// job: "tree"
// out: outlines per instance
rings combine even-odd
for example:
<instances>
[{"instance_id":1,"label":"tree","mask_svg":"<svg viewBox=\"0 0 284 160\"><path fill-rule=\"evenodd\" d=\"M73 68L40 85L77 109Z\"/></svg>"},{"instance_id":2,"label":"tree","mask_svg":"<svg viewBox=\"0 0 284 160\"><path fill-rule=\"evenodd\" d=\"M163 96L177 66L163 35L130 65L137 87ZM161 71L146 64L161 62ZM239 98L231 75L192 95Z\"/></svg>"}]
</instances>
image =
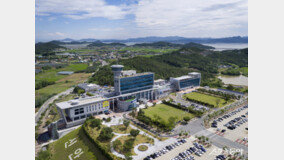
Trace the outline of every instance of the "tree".
<instances>
[{"instance_id":1,"label":"tree","mask_svg":"<svg viewBox=\"0 0 284 160\"><path fill-rule=\"evenodd\" d=\"M90 126L93 128L102 126L101 125L101 120L99 119L91 119Z\"/></svg>"},{"instance_id":2,"label":"tree","mask_svg":"<svg viewBox=\"0 0 284 160\"><path fill-rule=\"evenodd\" d=\"M86 90L79 88L81 87L76 86L73 91L73 93L81 94L86 92L84 91Z\"/></svg>"},{"instance_id":3,"label":"tree","mask_svg":"<svg viewBox=\"0 0 284 160\"><path fill-rule=\"evenodd\" d=\"M128 160L132 160L133 158L129 155L125 155L125 159Z\"/></svg>"},{"instance_id":4,"label":"tree","mask_svg":"<svg viewBox=\"0 0 284 160\"><path fill-rule=\"evenodd\" d=\"M188 122L190 119L190 117L188 116L186 116L182 119L186 122Z\"/></svg>"},{"instance_id":5,"label":"tree","mask_svg":"<svg viewBox=\"0 0 284 160\"><path fill-rule=\"evenodd\" d=\"M234 89L233 85L229 84L227 87L228 90L234 90Z\"/></svg>"},{"instance_id":6,"label":"tree","mask_svg":"<svg viewBox=\"0 0 284 160\"><path fill-rule=\"evenodd\" d=\"M168 128L170 131L173 127L174 128L177 117L172 117L172 116L168 118Z\"/></svg>"},{"instance_id":7,"label":"tree","mask_svg":"<svg viewBox=\"0 0 284 160\"><path fill-rule=\"evenodd\" d=\"M126 152L130 152L133 147L134 143L134 139L131 138L131 139L126 140L124 144L123 145L123 150Z\"/></svg>"},{"instance_id":8,"label":"tree","mask_svg":"<svg viewBox=\"0 0 284 160\"><path fill-rule=\"evenodd\" d=\"M123 124L126 128L127 129L130 123L130 121L129 120L125 120L124 119Z\"/></svg>"},{"instance_id":9,"label":"tree","mask_svg":"<svg viewBox=\"0 0 284 160\"><path fill-rule=\"evenodd\" d=\"M216 104L218 108L219 106L221 98L220 100L220 98L216 98Z\"/></svg>"},{"instance_id":10,"label":"tree","mask_svg":"<svg viewBox=\"0 0 284 160\"><path fill-rule=\"evenodd\" d=\"M113 133L111 132L113 132L112 128L108 127L106 127L102 128L102 129L99 136L98 137L99 140L102 141L107 141L111 139L112 139L113 135Z\"/></svg>"},{"instance_id":11,"label":"tree","mask_svg":"<svg viewBox=\"0 0 284 160\"><path fill-rule=\"evenodd\" d=\"M41 151L39 152L37 158L36 156L36 160L49 160L51 156L52 155L48 152L50 151L45 150L47 151Z\"/></svg>"},{"instance_id":12,"label":"tree","mask_svg":"<svg viewBox=\"0 0 284 160\"><path fill-rule=\"evenodd\" d=\"M130 135L134 137L137 137L135 136L139 135L140 130L137 129L137 130L132 129L130 132Z\"/></svg>"},{"instance_id":13,"label":"tree","mask_svg":"<svg viewBox=\"0 0 284 160\"><path fill-rule=\"evenodd\" d=\"M121 141L117 139L117 141L116 139L113 143L113 147L116 148L121 145L122 145Z\"/></svg>"}]
</instances>

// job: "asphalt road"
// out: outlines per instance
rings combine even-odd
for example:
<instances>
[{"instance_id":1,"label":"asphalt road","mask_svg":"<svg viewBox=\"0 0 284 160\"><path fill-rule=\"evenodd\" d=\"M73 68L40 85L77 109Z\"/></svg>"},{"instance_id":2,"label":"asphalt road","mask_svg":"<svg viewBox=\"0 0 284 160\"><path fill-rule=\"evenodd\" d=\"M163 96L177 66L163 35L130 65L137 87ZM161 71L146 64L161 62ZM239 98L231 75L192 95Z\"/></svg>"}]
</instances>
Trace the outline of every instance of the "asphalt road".
<instances>
[{"instance_id":1,"label":"asphalt road","mask_svg":"<svg viewBox=\"0 0 284 160\"><path fill-rule=\"evenodd\" d=\"M56 95L50 98L43 104L35 115L35 122L37 126L37 123L41 115L49 106L49 104L51 104L54 100L58 98L59 96L68 94L72 92L74 88L73 87L68 89L67 90Z\"/></svg>"}]
</instances>

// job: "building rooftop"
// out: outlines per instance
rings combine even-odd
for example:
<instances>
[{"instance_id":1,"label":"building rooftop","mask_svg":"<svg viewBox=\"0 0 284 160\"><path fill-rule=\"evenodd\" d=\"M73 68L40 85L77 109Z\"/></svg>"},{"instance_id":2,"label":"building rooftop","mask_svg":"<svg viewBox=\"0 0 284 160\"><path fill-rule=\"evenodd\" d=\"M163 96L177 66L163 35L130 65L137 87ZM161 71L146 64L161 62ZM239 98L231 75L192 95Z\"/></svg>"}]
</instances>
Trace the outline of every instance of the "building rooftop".
<instances>
[{"instance_id":1,"label":"building rooftop","mask_svg":"<svg viewBox=\"0 0 284 160\"><path fill-rule=\"evenodd\" d=\"M115 68L123 68L125 66L121 65L113 65L110 67Z\"/></svg>"},{"instance_id":2,"label":"building rooftop","mask_svg":"<svg viewBox=\"0 0 284 160\"><path fill-rule=\"evenodd\" d=\"M150 74L155 74L152 72L144 72L142 73L138 73L131 75L122 75L121 78L129 77L133 77L138 76Z\"/></svg>"},{"instance_id":3,"label":"building rooftop","mask_svg":"<svg viewBox=\"0 0 284 160\"><path fill-rule=\"evenodd\" d=\"M61 109L66 109L75 107L84 105L93 103L106 100L106 98L99 96L100 97L96 96L91 97L78 99L75 99L71 100L58 103L55 104Z\"/></svg>"},{"instance_id":4,"label":"building rooftop","mask_svg":"<svg viewBox=\"0 0 284 160\"><path fill-rule=\"evenodd\" d=\"M177 80L189 79L193 77L191 76L186 75L184 76L179 77L173 78Z\"/></svg>"},{"instance_id":5,"label":"building rooftop","mask_svg":"<svg viewBox=\"0 0 284 160\"><path fill-rule=\"evenodd\" d=\"M195 75L199 75L201 73L195 72L190 72L189 74Z\"/></svg>"},{"instance_id":6,"label":"building rooftop","mask_svg":"<svg viewBox=\"0 0 284 160\"><path fill-rule=\"evenodd\" d=\"M74 73L73 71L61 71L56 74L69 75L70 75Z\"/></svg>"},{"instance_id":7,"label":"building rooftop","mask_svg":"<svg viewBox=\"0 0 284 160\"><path fill-rule=\"evenodd\" d=\"M155 82L164 82L166 80L162 79L158 79L158 80L153 81Z\"/></svg>"}]
</instances>

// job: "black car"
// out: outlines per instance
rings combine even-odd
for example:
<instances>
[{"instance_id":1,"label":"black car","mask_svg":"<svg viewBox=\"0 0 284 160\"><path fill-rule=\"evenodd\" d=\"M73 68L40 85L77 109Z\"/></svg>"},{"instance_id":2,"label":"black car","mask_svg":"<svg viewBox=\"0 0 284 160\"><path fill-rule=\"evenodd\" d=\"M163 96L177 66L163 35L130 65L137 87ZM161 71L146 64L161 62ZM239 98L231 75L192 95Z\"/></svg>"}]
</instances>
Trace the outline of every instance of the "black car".
<instances>
[{"instance_id":1,"label":"black car","mask_svg":"<svg viewBox=\"0 0 284 160\"><path fill-rule=\"evenodd\" d=\"M224 129L220 131L223 133L227 131Z\"/></svg>"},{"instance_id":2,"label":"black car","mask_svg":"<svg viewBox=\"0 0 284 160\"><path fill-rule=\"evenodd\" d=\"M211 127L216 128L217 128L217 124L216 123L212 123L211 126Z\"/></svg>"}]
</instances>

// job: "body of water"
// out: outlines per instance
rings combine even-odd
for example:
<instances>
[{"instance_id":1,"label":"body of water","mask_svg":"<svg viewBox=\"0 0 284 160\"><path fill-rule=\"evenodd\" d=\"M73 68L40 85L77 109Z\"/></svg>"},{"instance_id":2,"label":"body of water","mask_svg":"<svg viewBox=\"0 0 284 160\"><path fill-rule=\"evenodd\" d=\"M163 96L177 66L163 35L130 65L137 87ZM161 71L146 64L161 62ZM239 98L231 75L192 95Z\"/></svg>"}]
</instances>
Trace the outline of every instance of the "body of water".
<instances>
[{"instance_id":1,"label":"body of water","mask_svg":"<svg viewBox=\"0 0 284 160\"><path fill-rule=\"evenodd\" d=\"M217 77L222 80L223 83L228 84L237 85L248 86L248 77L242 75L238 76L226 76L222 75L222 76Z\"/></svg>"},{"instance_id":2,"label":"body of water","mask_svg":"<svg viewBox=\"0 0 284 160\"><path fill-rule=\"evenodd\" d=\"M215 48L214 50L217 51L227 50L238 49L248 48L248 43L211 43L207 44L202 44L205 45L211 46Z\"/></svg>"}]
</instances>

